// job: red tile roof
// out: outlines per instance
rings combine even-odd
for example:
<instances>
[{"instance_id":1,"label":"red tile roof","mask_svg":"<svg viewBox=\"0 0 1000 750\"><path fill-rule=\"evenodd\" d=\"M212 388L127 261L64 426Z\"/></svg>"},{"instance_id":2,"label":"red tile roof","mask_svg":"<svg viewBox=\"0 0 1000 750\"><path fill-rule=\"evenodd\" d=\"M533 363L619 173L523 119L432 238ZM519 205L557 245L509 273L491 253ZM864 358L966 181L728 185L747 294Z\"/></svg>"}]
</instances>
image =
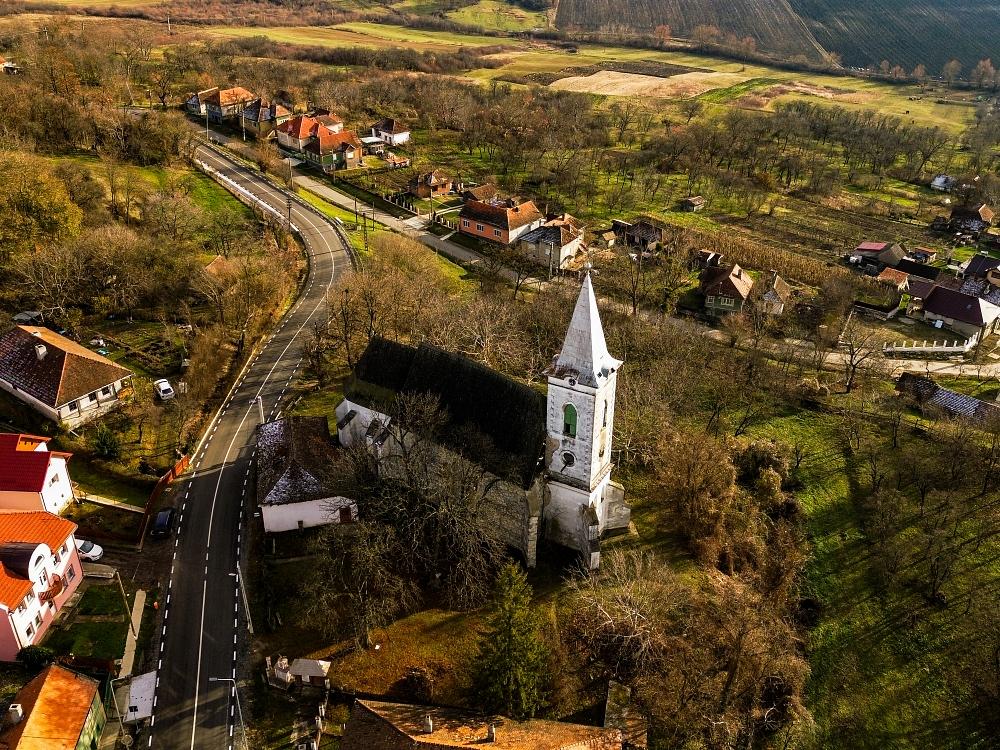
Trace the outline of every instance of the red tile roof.
<instances>
[{"instance_id":1,"label":"red tile roof","mask_svg":"<svg viewBox=\"0 0 1000 750\"><path fill-rule=\"evenodd\" d=\"M283 123L277 128L278 132L285 134L298 139L303 140L314 134L319 125L315 118L305 115L298 115Z\"/></svg>"},{"instance_id":2,"label":"red tile roof","mask_svg":"<svg viewBox=\"0 0 1000 750\"><path fill-rule=\"evenodd\" d=\"M207 103L211 103L221 107L231 106L240 103L248 103L258 98L253 93L242 87L233 87L233 88L218 90L204 97L203 101Z\"/></svg>"},{"instance_id":3,"label":"red tile roof","mask_svg":"<svg viewBox=\"0 0 1000 750\"><path fill-rule=\"evenodd\" d=\"M856 249L857 252L872 253L879 253L889 247L889 243L883 242L866 241L859 244Z\"/></svg>"},{"instance_id":4,"label":"red tile roof","mask_svg":"<svg viewBox=\"0 0 1000 750\"><path fill-rule=\"evenodd\" d=\"M52 551L57 550L78 527L75 523L44 511L31 511L27 512L0 512L0 546L10 543L46 544ZM10 570L0 562L0 604L6 605L9 610L16 607L33 588L32 582L20 574Z\"/></svg>"},{"instance_id":5,"label":"red tile roof","mask_svg":"<svg viewBox=\"0 0 1000 750\"><path fill-rule=\"evenodd\" d=\"M701 284L702 292L706 295L717 295L737 297L744 300L748 298L754 282L751 276L737 264L733 266L721 266L707 269L702 273Z\"/></svg>"},{"instance_id":6,"label":"red tile roof","mask_svg":"<svg viewBox=\"0 0 1000 750\"><path fill-rule=\"evenodd\" d=\"M34 398L51 407L58 407L85 396L131 375L131 371L46 328L34 326L17 326L0 335L0 376ZM43 343L47 350L44 358L39 359L35 347Z\"/></svg>"},{"instance_id":7,"label":"red tile roof","mask_svg":"<svg viewBox=\"0 0 1000 750\"><path fill-rule=\"evenodd\" d=\"M493 203L472 200L465 203L460 213L461 218L478 221L493 227L508 230L513 230L540 220L544 218L541 213L532 201L527 201L518 205L512 206L506 203Z\"/></svg>"},{"instance_id":8,"label":"red tile roof","mask_svg":"<svg viewBox=\"0 0 1000 750\"><path fill-rule=\"evenodd\" d=\"M315 139L307 144L304 149L312 152L322 154L335 152L339 150L347 150L351 148L359 150L363 147L353 131L334 132L324 126L320 125L317 130Z\"/></svg>"},{"instance_id":9,"label":"red tile roof","mask_svg":"<svg viewBox=\"0 0 1000 750\"><path fill-rule=\"evenodd\" d=\"M366 700L358 700L355 705L342 742L344 749L377 748L384 750L399 748L452 748L485 746L499 750L559 750L563 748L587 748L591 750L621 750L623 741L621 731L616 729L538 719L519 722L503 717L491 717L456 709ZM487 729L491 723L496 726L495 740L486 743ZM433 731L425 732L424 723L427 716L433 720Z\"/></svg>"},{"instance_id":10,"label":"red tile roof","mask_svg":"<svg viewBox=\"0 0 1000 750\"><path fill-rule=\"evenodd\" d=\"M58 665L50 665L18 692L13 701L22 705L25 715L20 722L0 734L0 746L18 750L75 750L93 707L98 691L98 683L90 678L76 673Z\"/></svg>"},{"instance_id":11,"label":"red tile roof","mask_svg":"<svg viewBox=\"0 0 1000 750\"><path fill-rule=\"evenodd\" d=\"M0 451L5 450L33 451L41 444L47 444L51 438L42 436L36 436L23 433L0 433Z\"/></svg>"}]
</instances>

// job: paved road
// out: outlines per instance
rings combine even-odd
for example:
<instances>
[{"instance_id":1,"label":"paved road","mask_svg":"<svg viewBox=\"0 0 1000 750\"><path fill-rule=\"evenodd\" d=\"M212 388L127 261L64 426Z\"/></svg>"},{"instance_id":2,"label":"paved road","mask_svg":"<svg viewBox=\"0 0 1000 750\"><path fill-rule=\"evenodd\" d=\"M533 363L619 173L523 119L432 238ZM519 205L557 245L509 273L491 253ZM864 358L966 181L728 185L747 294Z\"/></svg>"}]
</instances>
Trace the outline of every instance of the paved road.
<instances>
[{"instance_id":1,"label":"paved road","mask_svg":"<svg viewBox=\"0 0 1000 750\"><path fill-rule=\"evenodd\" d=\"M293 202L292 221L303 239L312 262L302 295L267 342L251 360L205 434L194 455L192 475L178 489L178 527L172 540L148 543L174 546L169 582L159 597L164 610L161 637L154 647L159 650L159 677L152 728L148 740L140 743L161 750L222 750L241 746L234 731L238 717L232 682L217 682L211 678L237 679L248 645L246 618L235 573L242 551L245 496L249 483L255 430L260 421L259 396L266 416L274 415L301 361L301 346L313 322L326 314L326 295L333 282L351 266L345 247L329 222L309 208ZM201 147L198 159L283 215L287 213L285 193L225 156Z\"/></svg>"}]
</instances>

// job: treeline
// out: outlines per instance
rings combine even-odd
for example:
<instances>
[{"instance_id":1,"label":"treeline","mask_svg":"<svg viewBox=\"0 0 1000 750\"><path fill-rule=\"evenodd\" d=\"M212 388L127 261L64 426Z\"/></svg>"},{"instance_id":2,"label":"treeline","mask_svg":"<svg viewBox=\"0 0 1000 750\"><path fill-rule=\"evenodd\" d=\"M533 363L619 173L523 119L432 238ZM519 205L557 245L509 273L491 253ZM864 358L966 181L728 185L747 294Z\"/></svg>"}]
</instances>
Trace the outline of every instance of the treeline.
<instances>
[{"instance_id":1,"label":"treeline","mask_svg":"<svg viewBox=\"0 0 1000 750\"><path fill-rule=\"evenodd\" d=\"M478 47L462 47L453 52L425 51L403 48L329 47L276 42L263 35L215 44L215 49L227 53L252 57L299 61L326 65L370 67L388 71L412 71L424 73L453 74L476 68L495 68L503 65L505 61L490 57L510 49L502 46Z\"/></svg>"}]
</instances>

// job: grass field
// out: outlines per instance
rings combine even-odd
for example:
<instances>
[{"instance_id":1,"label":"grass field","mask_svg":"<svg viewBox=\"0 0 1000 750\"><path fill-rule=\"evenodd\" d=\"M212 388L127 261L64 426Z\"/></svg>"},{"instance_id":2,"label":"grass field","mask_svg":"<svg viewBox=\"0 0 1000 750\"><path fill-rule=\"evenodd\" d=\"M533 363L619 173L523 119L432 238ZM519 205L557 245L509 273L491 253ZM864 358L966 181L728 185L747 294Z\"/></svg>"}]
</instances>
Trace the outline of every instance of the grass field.
<instances>
[{"instance_id":1,"label":"grass field","mask_svg":"<svg viewBox=\"0 0 1000 750\"><path fill-rule=\"evenodd\" d=\"M469 25L476 25L484 28L505 31L520 31L547 27L547 15L542 12L531 12L505 2L501 2L497 0L480 0L476 3L447 13L447 17L457 22Z\"/></svg>"},{"instance_id":2,"label":"grass field","mask_svg":"<svg viewBox=\"0 0 1000 750\"><path fill-rule=\"evenodd\" d=\"M276 42L331 47L352 47L387 48L402 47L422 51L448 51L460 46L492 46L505 43L509 40L483 36L468 36L447 32L427 31L373 23L349 23L330 27L211 27L207 30L213 35L224 37L247 37L264 36Z\"/></svg>"}]
</instances>

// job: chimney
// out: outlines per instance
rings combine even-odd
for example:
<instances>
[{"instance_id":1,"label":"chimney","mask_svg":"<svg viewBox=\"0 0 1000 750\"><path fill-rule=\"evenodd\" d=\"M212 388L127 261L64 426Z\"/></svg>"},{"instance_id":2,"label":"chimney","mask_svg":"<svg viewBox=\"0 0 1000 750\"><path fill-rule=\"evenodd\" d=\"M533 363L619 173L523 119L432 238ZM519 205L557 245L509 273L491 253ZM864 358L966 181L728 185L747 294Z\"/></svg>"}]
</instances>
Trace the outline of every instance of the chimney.
<instances>
[{"instance_id":1,"label":"chimney","mask_svg":"<svg viewBox=\"0 0 1000 750\"><path fill-rule=\"evenodd\" d=\"M428 714L424 718L423 730L425 734L432 734L434 731L434 725L432 717Z\"/></svg>"},{"instance_id":2,"label":"chimney","mask_svg":"<svg viewBox=\"0 0 1000 750\"><path fill-rule=\"evenodd\" d=\"M17 725L23 718L24 714L22 704L14 703L9 706L7 713L8 725Z\"/></svg>"},{"instance_id":3,"label":"chimney","mask_svg":"<svg viewBox=\"0 0 1000 750\"><path fill-rule=\"evenodd\" d=\"M39 361L43 360L47 354L47 347L43 344L36 344L34 348L35 348L36 356Z\"/></svg>"},{"instance_id":4,"label":"chimney","mask_svg":"<svg viewBox=\"0 0 1000 750\"><path fill-rule=\"evenodd\" d=\"M496 727L494 723L490 723L487 730L487 734L486 741L489 743L496 743Z\"/></svg>"}]
</instances>

